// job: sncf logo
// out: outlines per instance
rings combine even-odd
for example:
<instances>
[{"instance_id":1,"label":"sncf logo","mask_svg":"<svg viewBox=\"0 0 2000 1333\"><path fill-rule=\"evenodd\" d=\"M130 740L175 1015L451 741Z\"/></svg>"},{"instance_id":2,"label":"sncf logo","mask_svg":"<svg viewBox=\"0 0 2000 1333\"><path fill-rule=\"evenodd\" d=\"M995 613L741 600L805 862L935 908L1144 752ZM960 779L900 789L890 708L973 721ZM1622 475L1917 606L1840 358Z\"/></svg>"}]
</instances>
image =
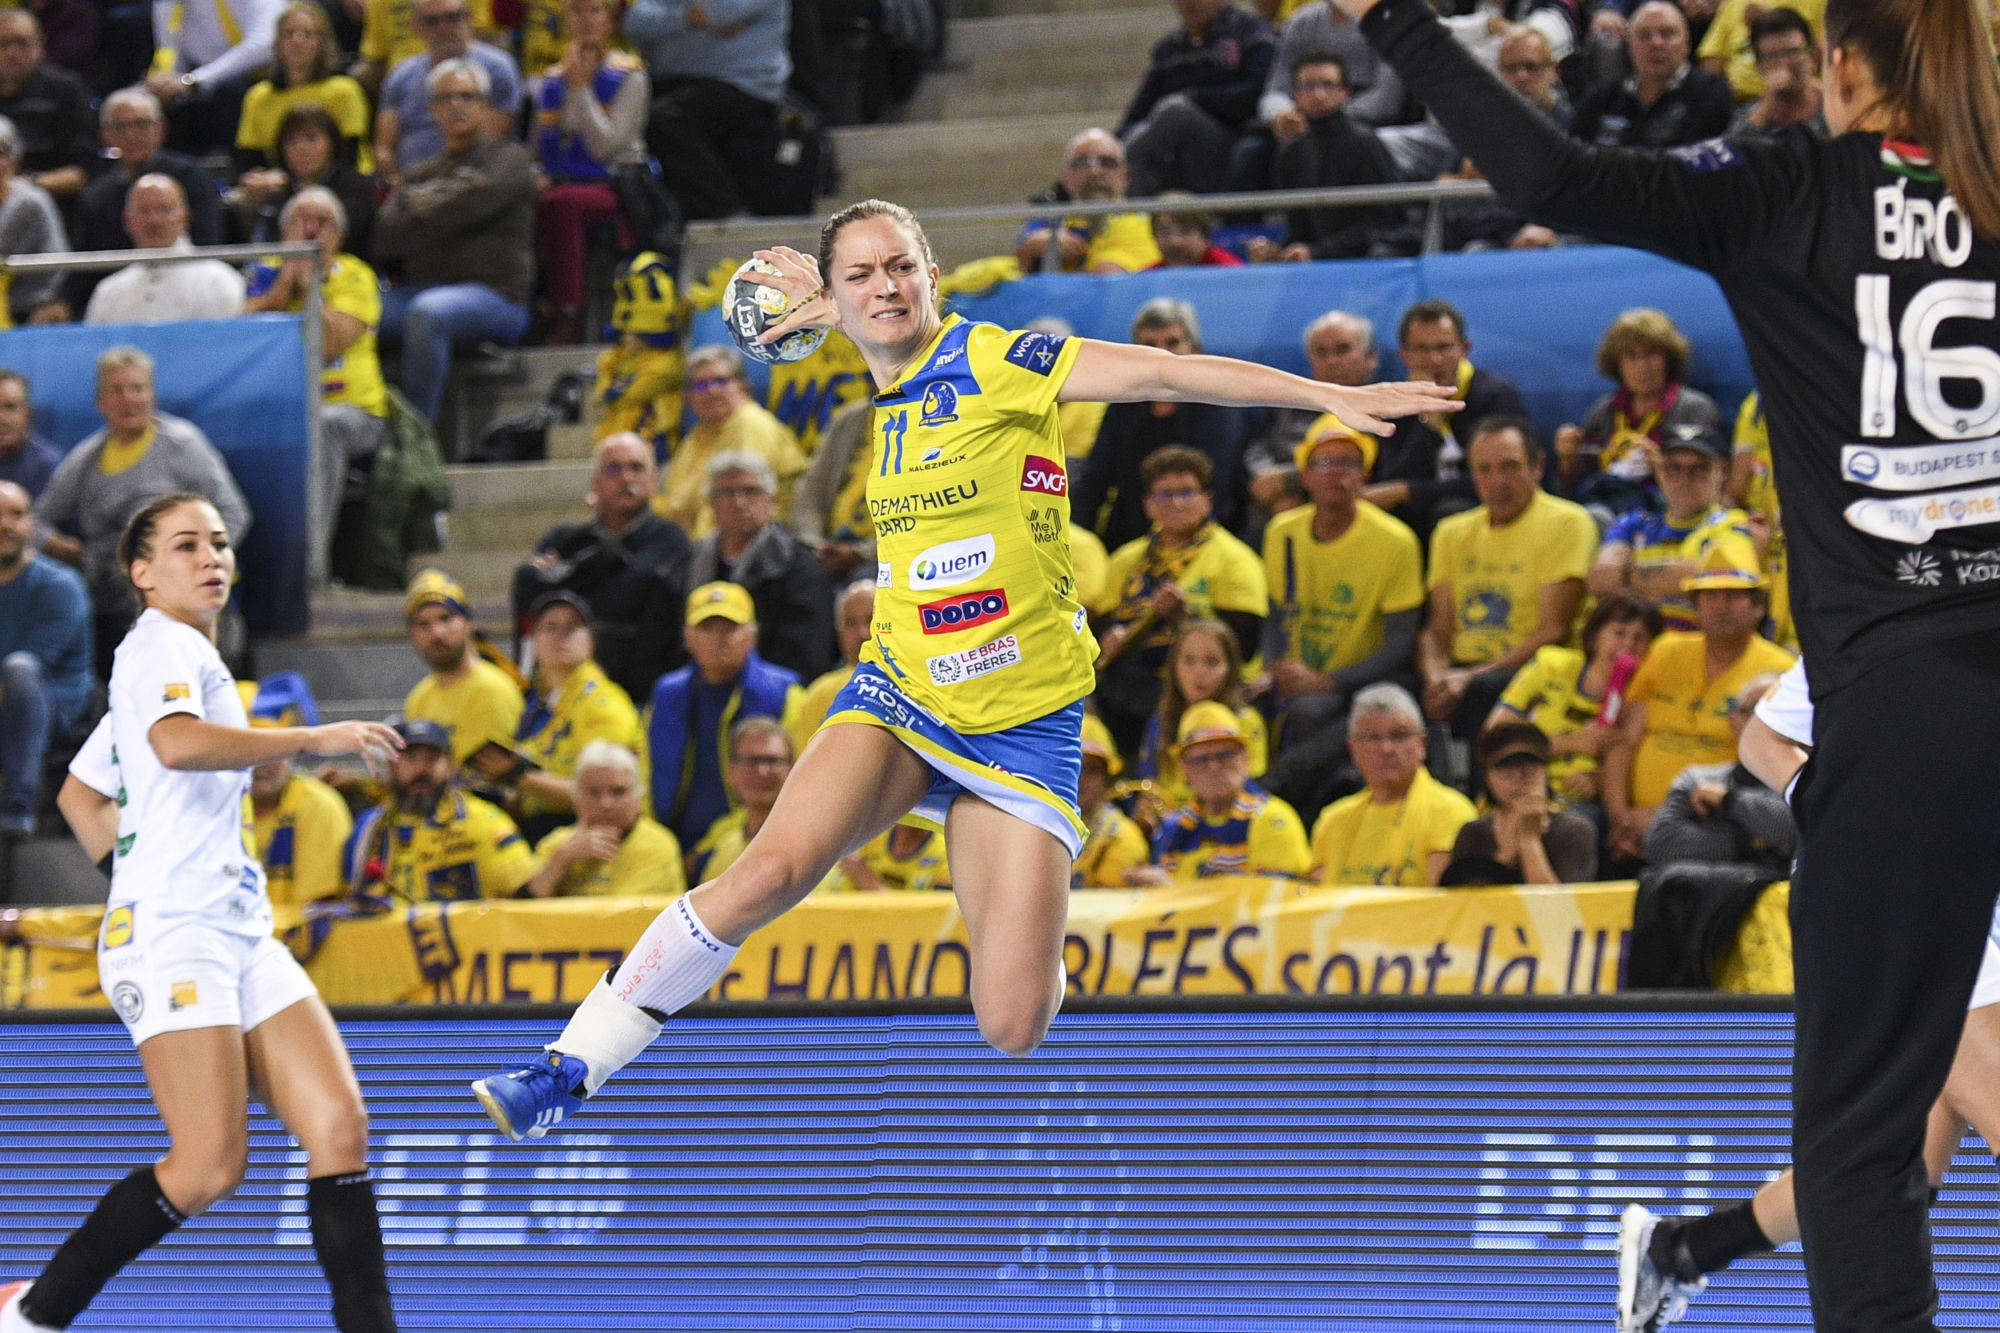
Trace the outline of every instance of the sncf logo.
<instances>
[{"instance_id":1,"label":"sncf logo","mask_svg":"<svg viewBox=\"0 0 2000 1333\"><path fill-rule=\"evenodd\" d=\"M1026 458L1021 483L1021 490L1065 497L1068 487L1068 477L1063 467L1045 458L1030 455Z\"/></svg>"},{"instance_id":2,"label":"sncf logo","mask_svg":"<svg viewBox=\"0 0 2000 1333\"><path fill-rule=\"evenodd\" d=\"M953 632L1003 619L1008 613L1008 601L1003 590L986 590L966 593L919 606L923 633L927 635Z\"/></svg>"}]
</instances>

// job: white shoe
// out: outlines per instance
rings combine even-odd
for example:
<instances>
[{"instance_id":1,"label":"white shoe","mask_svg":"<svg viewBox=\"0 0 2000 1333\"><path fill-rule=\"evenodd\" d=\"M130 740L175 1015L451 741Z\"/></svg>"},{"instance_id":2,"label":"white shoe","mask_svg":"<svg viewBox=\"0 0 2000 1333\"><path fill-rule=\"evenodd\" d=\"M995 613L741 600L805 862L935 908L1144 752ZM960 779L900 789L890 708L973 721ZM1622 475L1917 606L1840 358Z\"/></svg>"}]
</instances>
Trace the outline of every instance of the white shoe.
<instances>
[{"instance_id":1,"label":"white shoe","mask_svg":"<svg viewBox=\"0 0 2000 1333\"><path fill-rule=\"evenodd\" d=\"M1655 1333L1684 1317L1692 1297L1706 1288L1706 1276L1687 1283L1655 1264L1650 1253L1651 1240L1662 1220L1638 1203L1629 1204L1622 1214L1618 1243L1618 1333Z\"/></svg>"},{"instance_id":2,"label":"white shoe","mask_svg":"<svg viewBox=\"0 0 2000 1333\"><path fill-rule=\"evenodd\" d=\"M0 1287L0 1333L58 1333L60 1332L29 1321L20 1311L20 1303L33 1283L26 1281L18 1281Z\"/></svg>"}]
</instances>

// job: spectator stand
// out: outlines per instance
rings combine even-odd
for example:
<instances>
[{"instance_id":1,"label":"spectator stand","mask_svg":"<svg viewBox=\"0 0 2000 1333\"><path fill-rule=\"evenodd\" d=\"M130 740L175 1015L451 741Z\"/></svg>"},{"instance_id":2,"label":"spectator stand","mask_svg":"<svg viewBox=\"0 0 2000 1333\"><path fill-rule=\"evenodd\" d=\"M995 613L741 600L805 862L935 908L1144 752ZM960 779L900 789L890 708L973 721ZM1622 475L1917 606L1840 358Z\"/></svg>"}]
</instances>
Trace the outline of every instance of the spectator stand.
<instances>
[{"instance_id":1,"label":"spectator stand","mask_svg":"<svg viewBox=\"0 0 2000 1333\"><path fill-rule=\"evenodd\" d=\"M1317 314L1340 307L1372 319L1387 354L1399 314L1420 300L1442 296L1465 312L1476 364L1502 373L1519 384L1543 436L1586 410L1603 389L1592 363L1601 332L1621 311L1639 304L1666 310L1696 348L1688 379L1733 412L1754 382L1733 318L1711 279L1681 265L1620 247L1574 246L1531 252L1437 253L1440 215L1445 202L1490 197L1484 182L1439 182L1202 196L1204 210L1277 209L1290 206L1365 207L1390 202L1425 205L1428 250L1415 258L1167 269L1124 275L1020 274L1011 257L997 259L1024 220L1116 212L1175 212L1189 206L1185 197L935 209L919 212L943 268L950 307L967 317L1019 328L1045 315L1063 319L1080 335L1125 343L1131 314L1153 296L1190 300L1200 317L1206 350L1306 373L1299 332ZM800 217L697 222L688 227L682 272L692 278L759 247L798 243L815 233L821 219ZM721 315L711 308L698 310L691 325L689 346L725 339ZM835 394L798 393L795 401L825 424ZM770 369L752 364L752 387L769 402ZM1392 355L1384 355L1381 373L1388 378L1403 373ZM1529 313L1521 301L1524 288L1540 294ZM806 424L772 405L795 431Z\"/></svg>"},{"instance_id":2,"label":"spectator stand","mask_svg":"<svg viewBox=\"0 0 2000 1333\"><path fill-rule=\"evenodd\" d=\"M8 334L6 364L34 384L37 427L67 449L103 424L94 402L94 379L87 368L104 349L123 344L139 346L156 359L159 409L192 421L212 438L253 509L254 521L243 548L239 604L253 633L302 634L309 628L305 546L308 461L318 441L321 353L320 289L313 283L304 313L150 325L41 325L18 328ZM215 259L235 264L273 257L310 256L318 265L320 248L312 243L209 247L192 251L130 250L8 257L4 265L15 274L49 270L109 271L138 262L169 264Z\"/></svg>"}]
</instances>

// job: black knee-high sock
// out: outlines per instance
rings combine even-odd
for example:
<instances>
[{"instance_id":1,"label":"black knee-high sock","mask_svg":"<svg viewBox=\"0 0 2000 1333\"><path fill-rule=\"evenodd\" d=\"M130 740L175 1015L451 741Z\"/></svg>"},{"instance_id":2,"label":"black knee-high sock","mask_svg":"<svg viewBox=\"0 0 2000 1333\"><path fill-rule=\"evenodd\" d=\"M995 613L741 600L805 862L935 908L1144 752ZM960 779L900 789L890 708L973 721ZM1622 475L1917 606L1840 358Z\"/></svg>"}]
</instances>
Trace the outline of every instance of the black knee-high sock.
<instances>
[{"instance_id":1,"label":"black knee-high sock","mask_svg":"<svg viewBox=\"0 0 2000 1333\"><path fill-rule=\"evenodd\" d=\"M121 1268L187 1220L160 1191L152 1164L132 1172L108 1191L82 1225L62 1244L21 1302L20 1311L31 1322L55 1329L67 1328Z\"/></svg>"},{"instance_id":2,"label":"black knee-high sock","mask_svg":"<svg viewBox=\"0 0 2000 1333\"><path fill-rule=\"evenodd\" d=\"M317 1256L332 1290L332 1319L341 1333L395 1333L396 1327L386 1277L384 1248L376 1205L367 1171L308 1179L307 1202Z\"/></svg>"},{"instance_id":3,"label":"black knee-high sock","mask_svg":"<svg viewBox=\"0 0 2000 1333\"><path fill-rule=\"evenodd\" d=\"M1687 1282L1725 1268L1737 1258L1773 1248L1756 1219L1751 1200L1745 1200L1702 1217L1656 1230L1652 1255L1656 1264Z\"/></svg>"}]
</instances>

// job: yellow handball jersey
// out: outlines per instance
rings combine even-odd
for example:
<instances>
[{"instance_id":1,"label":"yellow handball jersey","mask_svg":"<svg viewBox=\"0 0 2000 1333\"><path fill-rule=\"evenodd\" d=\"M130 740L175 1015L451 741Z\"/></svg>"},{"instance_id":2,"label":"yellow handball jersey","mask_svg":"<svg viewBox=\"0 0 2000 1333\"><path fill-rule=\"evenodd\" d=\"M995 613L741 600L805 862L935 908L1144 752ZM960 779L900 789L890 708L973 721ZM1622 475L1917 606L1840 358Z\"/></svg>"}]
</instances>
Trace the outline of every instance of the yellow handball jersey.
<instances>
[{"instance_id":1,"label":"yellow handball jersey","mask_svg":"<svg viewBox=\"0 0 2000 1333\"><path fill-rule=\"evenodd\" d=\"M1280 798L1257 791L1244 791L1221 819L1210 819L1192 805L1167 814L1153 842L1153 859L1179 883L1232 874L1293 878L1306 876L1312 864L1312 854L1301 821L1292 807Z\"/></svg>"},{"instance_id":2,"label":"yellow handball jersey","mask_svg":"<svg viewBox=\"0 0 2000 1333\"><path fill-rule=\"evenodd\" d=\"M1784 672L1794 659L1790 652L1760 637L1752 639L1741 656L1716 678L1708 678L1705 637L1698 633L1669 631L1654 641L1628 686L1628 704L1647 706L1644 730L1632 757L1630 798L1636 806L1652 807L1663 801L1674 780L1689 765L1729 764L1737 759L1737 740L1728 720L1745 686L1759 674Z\"/></svg>"},{"instance_id":3,"label":"yellow handball jersey","mask_svg":"<svg viewBox=\"0 0 2000 1333\"><path fill-rule=\"evenodd\" d=\"M574 775L577 758L584 747L594 740L607 740L640 755L644 751L645 736L638 712L625 691L610 679L593 659L578 665L550 704L532 692L524 708L515 748L539 768L562 778ZM523 814L545 813L557 809L543 798L524 796L521 805Z\"/></svg>"},{"instance_id":4,"label":"yellow handball jersey","mask_svg":"<svg viewBox=\"0 0 2000 1333\"><path fill-rule=\"evenodd\" d=\"M308 775L293 773L272 809L254 817L254 833L260 861L264 867L268 891L274 906L298 906L343 894L342 869L343 850L354 825L345 801L333 788Z\"/></svg>"},{"instance_id":5,"label":"yellow handball jersey","mask_svg":"<svg viewBox=\"0 0 2000 1333\"><path fill-rule=\"evenodd\" d=\"M410 902L446 902L510 896L531 878L535 868L534 854L506 813L474 795L448 790L428 817L378 809L366 816L356 844L362 856L361 877L366 888L370 869L378 869L380 890Z\"/></svg>"},{"instance_id":6,"label":"yellow handball jersey","mask_svg":"<svg viewBox=\"0 0 2000 1333\"><path fill-rule=\"evenodd\" d=\"M410 690L404 704L404 717L434 721L445 727L451 738L453 762L461 763L488 741L512 747L525 704L522 690L498 665L477 658L458 680L445 685L436 674L428 675Z\"/></svg>"},{"instance_id":7,"label":"yellow handball jersey","mask_svg":"<svg viewBox=\"0 0 2000 1333\"><path fill-rule=\"evenodd\" d=\"M680 844L672 832L643 813L621 840L618 853L608 861L581 859L570 864L557 882L555 896L678 896L688 889ZM549 832L535 848L535 872L546 866L557 849L566 844L576 833L577 825L565 825Z\"/></svg>"},{"instance_id":8,"label":"yellow handball jersey","mask_svg":"<svg viewBox=\"0 0 2000 1333\"><path fill-rule=\"evenodd\" d=\"M1734 450L1737 455L1749 454L1752 459L1752 476L1743 498L1745 509L1770 519L1773 529L1763 557L1763 571L1769 582L1770 639L1795 653L1799 647L1789 601L1788 546L1782 523L1780 502L1775 484L1768 429L1761 407L1760 395L1754 390L1741 405L1734 432Z\"/></svg>"},{"instance_id":9,"label":"yellow handball jersey","mask_svg":"<svg viewBox=\"0 0 2000 1333\"><path fill-rule=\"evenodd\" d=\"M1077 357L1080 340L970 323L952 315L902 380L875 395L873 458L866 494L878 541L877 594L872 632L861 657L886 672L911 699L954 730L972 734L994 733L1055 712L1092 691L1097 646L1077 596L1069 542L1068 481L1055 400Z\"/></svg>"},{"instance_id":10,"label":"yellow handball jersey","mask_svg":"<svg viewBox=\"0 0 2000 1333\"><path fill-rule=\"evenodd\" d=\"M1512 678L1499 702L1552 737L1573 733L1596 721L1604 702L1585 693L1581 681L1587 662L1585 651L1560 645L1544 645ZM1548 767L1552 786L1575 773L1598 771L1600 762L1590 754L1552 754Z\"/></svg>"},{"instance_id":11,"label":"yellow handball jersey","mask_svg":"<svg viewBox=\"0 0 2000 1333\"><path fill-rule=\"evenodd\" d=\"M1126 872L1149 863L1149 847L1146 837L1137 824L1107 801L1088 820L1089 836L1073 866L1071 888L1115 888L1124 886Z\"/></svg>"},{"instance_id":12,"label":"yellow handball jersey","mask_svg":"<svg viewBox=\"0 0 2000 1333\"><path fill-rule=\"evenodd\" d=\"M1600 541L1596 522L1582 506L1538 490L1519 517L1502 527L1494 527L1486 506L1443 519L1432 533L1429 587L1451 584L1454 624L1450 658L1457 665L1479 664L1498 659L1533 632L1540 619L1540 589L1546 585L1586 578Z\"/></svg>"},{"instance_id":13,"label":"yellow handball jersey","mask_svg":"<svg viewBox=\"0 0 2000 1333\"><path fill-rule=\"evenodd\" d=\"M820 728L834 700L851 679L854 671L853 665L842 665L815 678L804 690L793 718L785 724L794 759L802 754L807 744Z\"/></svg>"},{"instance_id":14,"label":"yellow handball jersey","mask_svg":"<svg viewBox=\"0 0 2000 1333\"><path fill-rule=\"evenodd\" d=\"M1263 544L1265 571L1273 612L1281 617L1286 639L1286 656L1317 672L1331 672L1361 660L1382 649L1384 615L1421 608L1425 601L1418 541L1406 524L1363 500L1349 529L1331 542L1313 536L1314 508L1304 505L1274 517L1266 529Z\"/></svg>"}]
</instances>

